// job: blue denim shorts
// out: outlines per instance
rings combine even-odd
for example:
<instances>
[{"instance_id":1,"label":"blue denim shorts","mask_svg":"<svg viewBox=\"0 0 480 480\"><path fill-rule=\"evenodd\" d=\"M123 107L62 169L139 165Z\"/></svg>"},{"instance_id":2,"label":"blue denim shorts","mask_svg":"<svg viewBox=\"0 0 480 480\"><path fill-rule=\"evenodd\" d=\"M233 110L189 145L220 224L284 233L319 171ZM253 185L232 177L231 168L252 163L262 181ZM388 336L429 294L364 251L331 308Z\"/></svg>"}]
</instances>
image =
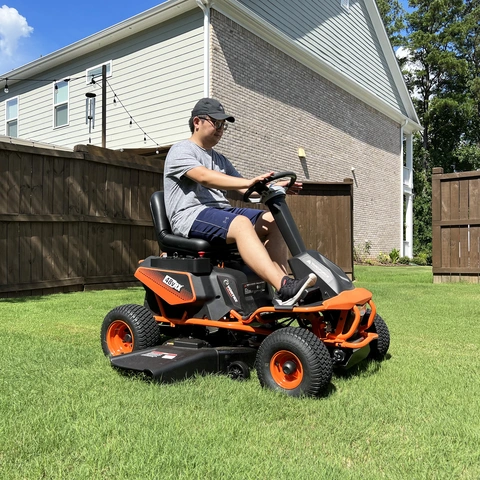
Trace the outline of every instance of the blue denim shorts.
<instances>
[{"instance_id":1,"label":"blue denim shorts","mask_svg":"<svg viewBox=\"0 0 480 480\"><path fill-rule=\"evenodd\" d=\"M219 208L209 207L200 212L194 222L189 233L189 237L203 239L213 244L225 244L228 230L232 221L239 215L243 215L250 219L253 226L264 211L258 209L232 207L221 209Z\"/></svg>"}]
</instances>

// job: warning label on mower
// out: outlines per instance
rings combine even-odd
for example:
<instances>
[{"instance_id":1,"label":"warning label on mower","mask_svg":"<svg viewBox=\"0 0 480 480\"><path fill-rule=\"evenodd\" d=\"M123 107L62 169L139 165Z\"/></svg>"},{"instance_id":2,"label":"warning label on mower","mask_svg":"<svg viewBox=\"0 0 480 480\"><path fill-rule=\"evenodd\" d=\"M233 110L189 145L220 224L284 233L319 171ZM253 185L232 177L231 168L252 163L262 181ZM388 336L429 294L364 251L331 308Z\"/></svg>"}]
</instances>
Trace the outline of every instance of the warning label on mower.
<instances>
[{"instance_id":1,"label":"warning label on mower","mask_svg":"<svg viewBox=\"0 0 480 480\"><path fill-rule=\"evenodd\" d=\"M141 356L157 358L159 357L165 359L173 359L178 355L176 354L163 352L157 351L153 351L141 355Z\"/></svg>"}]
</instances>

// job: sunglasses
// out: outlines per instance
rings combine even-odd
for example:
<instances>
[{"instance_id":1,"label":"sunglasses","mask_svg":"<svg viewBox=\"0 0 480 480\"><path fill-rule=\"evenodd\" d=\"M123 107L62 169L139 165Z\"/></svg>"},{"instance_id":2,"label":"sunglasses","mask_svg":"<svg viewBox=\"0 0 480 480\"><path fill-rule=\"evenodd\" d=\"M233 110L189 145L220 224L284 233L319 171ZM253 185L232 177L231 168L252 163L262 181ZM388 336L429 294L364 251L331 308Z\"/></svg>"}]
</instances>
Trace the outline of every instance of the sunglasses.
<instances>
[{"instance_id":1,"label":"sunglasses","mask_svg":"<svg viewBox=\"0 0 480 480\"><path fill-rule=\"evenodd\" d=\"M216 130L221 130L221 129L225 130L228 128L228 124L224 121L226 120L213 120L210 118L206 116L198 116L199 119L205 120L212 124Z\"/></svg>"}]
</instances>

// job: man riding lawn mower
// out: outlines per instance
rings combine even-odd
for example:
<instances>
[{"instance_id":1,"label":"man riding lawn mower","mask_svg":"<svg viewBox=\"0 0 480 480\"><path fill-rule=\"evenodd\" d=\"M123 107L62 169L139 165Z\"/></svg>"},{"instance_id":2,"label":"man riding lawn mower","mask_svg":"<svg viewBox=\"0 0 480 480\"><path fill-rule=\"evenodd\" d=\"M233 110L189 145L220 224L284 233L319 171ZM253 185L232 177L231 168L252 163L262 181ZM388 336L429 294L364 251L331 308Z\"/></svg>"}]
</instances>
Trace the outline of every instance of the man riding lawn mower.
<instances>
[{"instance_id":1,"label":"man riding lawn mower","mask_svg":"<svg viewBox=\"0 0 480 480\"><path fill-rule=\"evenodd\" d=\"M273 304L275 294L271 286L252 272L232 247L215 248L203 240L175 236L171 233L163 203L163 192L157 192L152 196L151 205L158 241L165 256L148 258L140 264L134 276L143 283L146 293L145 306L127 305L115 308L105 317L101 333L102 347L115 367L131 371L142 372L160 381L178 380L199 373L224 372L235 378L249 378L249 368L255 366L261 386L283 391L290 396L319 395L330 383L334 367L349 367L368 357L381 360L388 351L390 339L387 325L378 314L370 292L363 288L356 288L343 271L318 252L307 250L285 201L285 189L271 184L276 179L288 177L295 182L295 173L283 172L255 184L244 194L247 201L256 190L272 213L292 255L289 263L294 276L301 279L313 272L317 278L315 286L307 288L295 306Z\"/></svg>"},{"instance_id":2,"label":"man riding lawn mower","mask_svg":"<svg viewBox=\"0 0 480 480\"><path fill-rule=\"evenodd\" d=\"M235 378L248 378L250 367L255 365L261 385L280 390L291 396L317 395L329 384L334 366L348 367L367 357L382 358L389 348L389 331L383 320L378 316L369 291L355 287L343 271L316 251L307 251L285 200L286 193L297 193L300 187L293 172L269 173L250 179L244 179L227 159L213 149L227 127L226 121L233 122L234 118L226 114L218 101L206 98L196 103L190 119L191 138L172 146L166 159L164 177L165 192L155 192L151 199L152 215L162 256L148 258L140 263L135 275L144 285L146 292L145 306L128 305L114 309L105 317L101 332L103 350L116 368L145 373L162 381L173 381L196 373L225 372ZM258 195L270 211L230 207L224 190L237 190L246 202ZM288 262L294 278L287 276L287 247L292 256ZM170 338L160 345L162 336Z\"/></svg>"}]
</instances>

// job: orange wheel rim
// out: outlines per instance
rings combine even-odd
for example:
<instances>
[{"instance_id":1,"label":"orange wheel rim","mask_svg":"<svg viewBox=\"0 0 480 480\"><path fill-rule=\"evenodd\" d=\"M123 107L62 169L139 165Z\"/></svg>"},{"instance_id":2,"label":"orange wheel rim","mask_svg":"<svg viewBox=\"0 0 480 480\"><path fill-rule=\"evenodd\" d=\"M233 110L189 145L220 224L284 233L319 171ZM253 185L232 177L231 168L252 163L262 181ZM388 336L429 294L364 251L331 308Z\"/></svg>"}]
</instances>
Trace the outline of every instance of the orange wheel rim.
<instances>
[{"instance_id":1,"label":"orange wheel rim","mask_svg":"<svg viewBox=\"0 0 480 480\"><path fill-rule=\"evenodd\" d=\"M303 379L303 367L301 362L297 356L291 352L286 350L282 350L275 353L272 357L270 363L270 371L273 378L276 383L283 388L289 390L297 388L301 383Z\"/></svg>"},{"instance_id":2,"label":"orange wheel rim","mask_svg":"<svg viewBox=\"0 0 480 480\"><path fill-rule=\"evenodd\" d=\"M134 341L132 332L127 323L121 320L115 320L110 325L107 331L106 337L106 341L108 348L112 355L118 355L132 352Z\"/></svg>"}]
</instances>

